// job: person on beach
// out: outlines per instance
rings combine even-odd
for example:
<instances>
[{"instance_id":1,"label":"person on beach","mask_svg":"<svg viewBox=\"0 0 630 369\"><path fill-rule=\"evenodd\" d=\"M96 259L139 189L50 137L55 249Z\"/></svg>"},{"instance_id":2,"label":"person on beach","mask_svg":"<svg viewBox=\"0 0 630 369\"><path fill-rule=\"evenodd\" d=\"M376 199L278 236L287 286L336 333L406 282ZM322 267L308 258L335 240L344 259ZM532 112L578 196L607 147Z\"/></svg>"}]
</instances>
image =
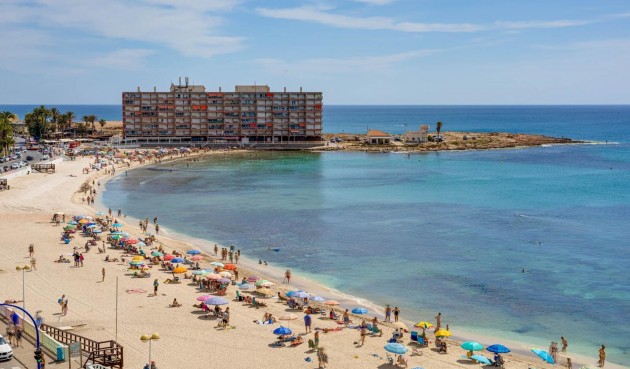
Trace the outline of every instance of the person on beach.
<instances>
[{"instance_id":1,"label":"person on beach","mask_svg":"<svg viewBox=\"0 0 630 369\"><path fill-rule=\"evenodd\" d=\"M68 299L66 299L63 304L62 307L62 315L65 316L67 315L68 311Z\"/></svg>"},{"instance_id":2,"label":"person on beach","mask_svg":"<svg viewBox=\"0 0 630 369\"><path fill-rule=\"evenodd\" d=\"M33 256L30 260L30 264L33 271L35 271L37 269L36 266L36 260Z\"/></svg>"},{"instance_id":3,"label":"person on beach","mask_svg":"<svg viewBox=\"0 0 630 369\"><path fill-rule=\"evenodd\" d=\"M349 318L348 308L347 310L346 308L343 314L343 322L346 326L347 325L351 322Z\"/></svg>"},{"instance_id":4,"label":"person on beach","mask_svg":"<svg viewBox=\"0 0 630 369\"><path fill-rule=\"evenodd\" d=\"M291 272L288 268L285 273L285 278L283 279L283 283L285 283L285 280L288 285L290 282L291 276Z\"/></svg>"},{"instance_id":5,"label":"person on beach","mask_svg":"<svg viewBox=\"0 0 630 369\"><path fill-rule=\"evenodd\" d=\"M16 325L15 330L16 346L19 347L23 347L22 345L22 341L23 331L21 327Z\"/></svg>"},{"instance_id":6,"label":"person on beach","mask_svg":"<svg viewBox=\"0 0 630 369\"><path fill-rule=\"evenodd\" d=\"M562 346L561 351L565 353L568 346L568 341L564 338L566 337L561 336L561 342Z\"/></svg>"},{"instance_id":7,"label":"person on beach","mask_svg":"<svg viewBox=\"0 0 630 369\"><path fill-rule=\"evenodd\" d=\"M603 345L602 344L599 350L599 364L598 362L599 367L604 367L605 363L606 354L605 351L605 346Z\"/></svg>"},{"instance_id":8,"label":"person on beach","mask_svg":"<svg viewBox=\"0 0 630 369\"><path fill-rule=\"evenodd\" d=\"M218 247L216 243L214 246L214 252L215 256L218 256Z\"/></svg>"},{"instance_id":9,"label":"person on beach","mask_svg":"<svg viewBox=\"0 0 630 369\"><path fill-rule=\"evenodd\" d=\"M34 256L34 244L30 244L28 248L29 256L31 258L35 257Z\"/></svg>"},{"instance_id":10,"label":"person on beach","mask_svg":"<svg viewBox=\"0 0 630 369\"><path fill-rule=\"evenodd\" d=\"M153 287L154 291L153 295L156 296L157 296L158 289L159 285L159 283L158 279L155 279L153 283Z\"/></svg>"},{"instance_id":11,"label":"person on beach","mask_svg":"<svg viewBox=\"0 0 630 369\"><path fill-rule=\"evenodd\" d=\"M106 273L106 271L104 267L102 269L102 281L100 282L104 282L105 277Z\"/></svg>"},{"instance_id":12,"label":"person on beach","mask_svg":"<svg viewBox=\"0 0 630 369\"><path fill-rule=\"evenodd\" d=\"M159 224L155 224L155 229L156 235L159 234L159 228L160 230Z\"/></svg>"},{"instance_id":13,"label":"person on beach","mask_svg":"<svg viewBox=\"0 0 630 369\"><path fill-rule=\"evenodd\" d=\"M121 209L119 208L117 212L117 216L120 217L122 213Z\"/></svg>"},{"instance_id":14,"label":"person on beach","mask_svg":"<svg viewBox=\"0 0 630 369\"><path fill-rule=\"evenodd\" d=\"M13 346L14 344L15 326L14 327L13 323L9 323L6 329L6 334L9 344L9 345Z\"/></svg>"},{"instance_id":15,"label":"person on beach","mask_svg":"<svg viewBox=\"0 0 630 369\"><path fill-rule=\"evenodd\" d=\"M387 306L386 304L385 314L385 318L384 322L391 322L391 314L392 310L389 304Z\"/></svg>"},{"instance_id":16,"label":"person on beach","mask_svg":"<svg viewBox=\"0 0 630 369\"><path fill-rule=\"evenodd\" d=\"M158 217L154 217L153 222L155 224L157 224Z\"/></svg>"},{"instance_id":17,"label":"person on beach","mask_svg":"<svg viewBox=\"0 0 630 369\"><path fill-rule=\"evenodd\" d=\"M306 313L304 317L305 331L307 334L311 331L311 327L312 319L310 315L311 314Z\"/></svg>"},{"instance_id":18,"label":"person on beach","mask_svg":"<svg viewBox=\"0 0 630 369\"><path fill-rule=\"evenodd\" d=\"M316 330L314 334L314 343L316 347L319 346L320 337L319 336L319 330Z\"/></svg>"},{"instance_id":19,"label":"person on beach","mask_svg":"<svg viewBox=\"0 0 630 369\"><path fill-rule=\"evenodd\" d=\"M173 302L168 306L171 307L181 307L182 305L178 302L176 298L174 298Z\"/></svg>"},{"instance_id":20,"label":"person on beach","mask_svg":"<svg viewBox=\"0 0 630 369\"><path fill-rule=\"evenodd\" d=\"M318 368L326 368L326 367L328 363L328 356L324 347L319 347L318 350L317 354L318 360Z\"/></svg>"},{"instance_id":21,"label":"person on beach","mask_svg":"<svg viewBox=\"0 0 630 369\"><path fill-rule=\"evenodd\" d=\"M399 316L400 311L398 307L395 307L393 311L394 315L394 321L397 322L398 322Z\"/></svg>"},{"instance_id":22,"label":"person on beach","mask_svg":"<svg viewBox=\"0 0 630 369\"><path fill-rule=\"evenodd\" d=\"M363 323L365 323L365 321L363 321L360 331L360 345L363 346L364 344L365 338L367 335L367 325Z\"/></svg>"},{"instance_id":23,"label":"person on beach","mask_svg":"<svg viewBox=\"0 0 630 369\"><path fill-rule=\"evenodd\" d=\"M435 317L436 321L435 331L439 330L441 327L441 320L442 316L440 311Z\"/></svg>"},{"instance_id":24,"label":"person on beach","mask_svg":"<svg viewBox=\"0 0 630 369\"><path fill-rule=\"evenodd\" d=\"M567 369L573 369L572 364L571 358L567 358Z\"/></svg>"}]
</instances>

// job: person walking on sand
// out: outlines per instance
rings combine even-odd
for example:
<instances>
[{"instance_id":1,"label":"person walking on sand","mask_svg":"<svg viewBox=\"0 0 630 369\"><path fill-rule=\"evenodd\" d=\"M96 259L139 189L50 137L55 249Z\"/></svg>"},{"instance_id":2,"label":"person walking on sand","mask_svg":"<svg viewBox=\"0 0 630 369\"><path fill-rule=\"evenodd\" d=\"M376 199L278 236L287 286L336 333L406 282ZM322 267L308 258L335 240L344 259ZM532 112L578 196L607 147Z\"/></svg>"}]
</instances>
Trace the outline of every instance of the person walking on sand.
<instances>
[{"instance_id":1,"label":"person walking on sand","mask_svg":"<svg viewBox=\"0 0 630 369\"><path fill-rule=\"evenodd\" d=\"M19 347L23 347L21 341L22 341L23 331L21 327L16 325L15 330L16 346Z\"/></svg>"},{"instance_id":2,"label":"person walking on sand","mask_svg":"<svg viewBox=\"0 0 630 369\"><path fill-rule=\"evenodd\" d=\"M291 274L291 272L288 268L285 273L285 278L283 279L283 283L285 283L285 280L287 284L290 284Z\"/></svg>"},{"instance_id":3,"label":"person walking on sand","mask_svg":"<svg viewBox=\"0 0 630 369\"><path fill-rule=\"evenodd\" d=\"M37 268L36 267L36 259L33 257L31 257L30 262L31 267L34 272Z\"/></svg>"},{"instance_id":4,"label":"person walking on sand","mask_svg":"<svg viewBox=\"0 0 630 369\"><path fill-rule=\"evenodd\" d=\"M435 332L441 328L441 320L442 316L440 311L435 318L436 320Z\"/></svg>"},{"instance_id":5,"label":"person walking on sand","mask_svg":"<svg viewBox=\"0 0 630 369\"><path fill-rule=\"evenodd\" d=\"M398 307L395 307L393 311L394 315L394 321L397 322L398 322L399 316L400 311Z\"/></svg>"},{"instance_id":6,"label":"person walking on sand","mask_svg":"<svg viewBox=\"0 0 630 369\"><path fill-rule=\"evenodd\" d=\"M599 364L598 362L599 367L604 367L605 363L606 354L605 351L605 346L603 345L602 344L599 350Z\"/></svg>"},{"instance_id":7,"label":"person walking on sand","mask_svg":"<svg viewBox=\"0 0 630 369\"><path fill-rule=\"evenodd\" d=\"M364 321L362 325L361 324L360 337L360 341L362 347L364 344L365 338L367 335L367 326Z\"/></svg>"},{"instance_id":8,"label":"person walking on sand","mask_svg":"<svg viewBox=\"0 0 630 369\"><path fill-rule=\"evenodd\" d=\"M215 256L218 256L218 247L216 243L214 246L214 252Z\"/></svg>"},{"instance_id":9,"label":"person walking on sand","mask_svg":"<svg viewBox=\"0 0 630 369\"><path fill-rule=\"evenodd\" d=\"M154 294L152 295L157 296L158 289L159 285L159 283L158 279L155 279L153 283Z\"/></svg>"},{"instance_id":10,"label":"person walking on sand","mask_svg":"<svg viewBox=\"0 0 630 369\"><path fill-rule=\"evenodd\" d=\"M66 299L63 304L62 307L62 315L65 316L67 315L68 309L68 299Z\"/></svg>"},{"instance_id":11,"label":"person walking on sand","mask_svg":"<svg viewBox=\"0 0 630 369\"><path fill-rule=\"evenodd\" d=\"M323 368L327 368L326 367L328 363L328 356L324 347L319 347L317 353L318 363L318 367L319 369Z\"/></svg>"},{"instance_id":12,"label":"person walking on sand","mask_svg":"<svg viewBox=\"0 0 630 369\"><path fill-rule=\"evenodd\" d=\"M155 227L156 235L159 234L159 228L160 230L159 224L155 224Z\"/></svg>"},{"instance_id":13,"label":"person walking on sand","mask_svg":"<svg viewBox=\"0 0 630 369\"><path fill-rule=\"evenodd\" d=\"M573 369L572 364L571 358L567 358L567 369Z\"/></svg>"},{"instance_id":14,"label":"person walking on sand","mask_svg":"<svg viewBox=\"0 0 630 369\"><path fill-rule=\"evenodd\" d=\"M566 337L561 336L561 342L562 346L561 351L565 353L568 346L568 341L564 338Z\"/></svg>"},{"instance_id":15,"label":"person walking on sand","mask_svg":"<svg viewBox=\"0 0 630 369\"><path fill-rule=\"evenodd\" d=\"M102 269L102 281L100 282L104 282L105 277L106 273L106 271L104 267Z\"/></svg>"},{"instance_id":16,"label":"person walking on sand","mask_svg":"<svg viewBox=\"0 0 630 369\"><path fill-rule=\"evenodd\" d=\"M311 331L311 327L312 319L309 313L306 313L304 317L305 331L307 334Z\"/></svg>"},{"instance_id":17,"label":"person walking on sand","mask_svg":"<svg viewBox=\"0 0 630 369\"><path fill-rule=\"evenodd\" d=\"M389 304L387 306L386 304L385 314L385 318L384 322L391 322L391 314L392 310Z\"/></svg>"},{"instance_id":18,"label":"person walking on sand","mask_svg":"<svg viewBox=\"0 0 630 369\"><path fill-rule=\"evenodd\" d=\"M31 258L33 258L34 254L34 244L30 244L28 248L29 256Z\"/></svg>"}]
</instances>

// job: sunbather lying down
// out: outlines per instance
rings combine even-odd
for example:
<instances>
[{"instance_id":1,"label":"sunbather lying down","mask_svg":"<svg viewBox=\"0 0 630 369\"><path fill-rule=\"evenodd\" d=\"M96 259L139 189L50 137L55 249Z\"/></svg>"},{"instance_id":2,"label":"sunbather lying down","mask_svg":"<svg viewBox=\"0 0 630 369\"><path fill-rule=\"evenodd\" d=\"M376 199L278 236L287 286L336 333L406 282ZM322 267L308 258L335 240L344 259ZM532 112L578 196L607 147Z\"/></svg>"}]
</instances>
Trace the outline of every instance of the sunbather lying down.
<instances>
[{"instance_id":1,"label":"sunbather lying down","mask_svg":"<svg viewBox=\"0 0 630 369\"><path fill-rule=\"evenodd\" d=\"M168 278L162 283L179 283L180 281L178 277L174 277L173 279L169 278Z\"/></svg>"},{"instance_id":2,"label":"sunbather lying down","mask_svg":"<svg viewBox=\"0 0 630 369\"><path fill-rule=\"evenodd\" d=\"M297 336L297 338L292 341L291 344L293 346L294 346L304 343L304 341L302 337L301 336Z\"/></svg>"}]
</instances>

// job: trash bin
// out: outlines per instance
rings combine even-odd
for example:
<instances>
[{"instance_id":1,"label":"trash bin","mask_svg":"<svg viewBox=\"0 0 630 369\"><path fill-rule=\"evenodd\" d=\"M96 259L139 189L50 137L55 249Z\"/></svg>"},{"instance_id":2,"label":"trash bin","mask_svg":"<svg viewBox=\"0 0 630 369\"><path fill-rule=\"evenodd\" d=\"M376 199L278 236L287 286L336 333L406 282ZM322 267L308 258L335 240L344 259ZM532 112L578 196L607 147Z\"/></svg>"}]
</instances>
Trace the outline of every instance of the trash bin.
<instances>
[{"instance_id":1,"label":"trash bin","mask_svg":"<svg viewBox=\"0 0 630 369\"><path fill-rule=\"evenodd\" d=\"M56 360L59 361L65 361L65 353L63 347L58 346L56 350L57 351Z\"/></svg>"}]
</instances>

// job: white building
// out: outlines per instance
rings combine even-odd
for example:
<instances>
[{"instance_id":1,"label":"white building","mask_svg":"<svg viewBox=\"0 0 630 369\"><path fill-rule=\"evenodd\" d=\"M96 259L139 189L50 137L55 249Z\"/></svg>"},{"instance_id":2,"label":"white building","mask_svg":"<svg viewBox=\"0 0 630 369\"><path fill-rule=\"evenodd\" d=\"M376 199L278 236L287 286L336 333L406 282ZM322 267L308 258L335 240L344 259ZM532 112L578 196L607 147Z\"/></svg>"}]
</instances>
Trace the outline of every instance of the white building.
<instances>
[{"instance_id":1,"label":"white building","mask_svg":"<svg viewBox=\"0 0 630 369\"><path fill-rule=\"evenodd\" d=\"M429 125L421 125L418 131L409 131L405 133L404 138L404 142L407 144L418 144L423 143L428 141L428 135Z\"/></svg>"}]
</instances>

